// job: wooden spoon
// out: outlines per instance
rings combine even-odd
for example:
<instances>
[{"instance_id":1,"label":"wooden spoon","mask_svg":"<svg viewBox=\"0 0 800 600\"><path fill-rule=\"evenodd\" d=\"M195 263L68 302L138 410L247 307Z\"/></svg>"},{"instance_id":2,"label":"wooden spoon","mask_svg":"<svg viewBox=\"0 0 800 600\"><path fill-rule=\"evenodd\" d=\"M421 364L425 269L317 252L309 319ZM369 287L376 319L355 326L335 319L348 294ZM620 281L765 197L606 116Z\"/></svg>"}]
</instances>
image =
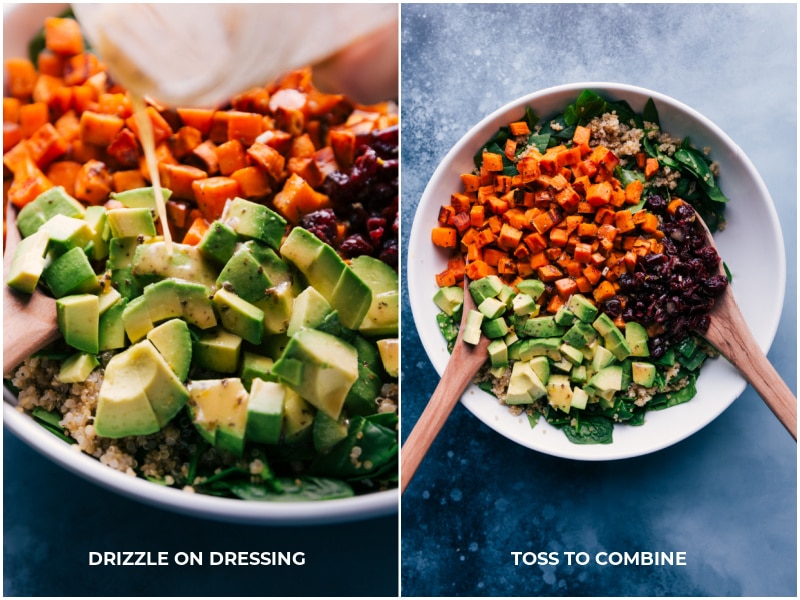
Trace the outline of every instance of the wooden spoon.
<instances>
[{"instance_id":1,"label":"wooden spoon","mask_svg":"<svg viewBox=\"0 0 800 600\"><path fill-rule=\"evenodd\" d=\"M3 290L3 374L8 377L18 365L27 357L60 337L60 333L57 324L55 300L37 289L30 295L13 290L5 282L17 246L21 238L16 222L16 212L10 202L6 212L6 222L7 226L3 265L4 269Z\"/></svg>"},{"instance_id":2,"label":"wooden spoon","mask_svg":"<svg viewBox=\"0 0 800 600\"><path fill-rule=\"evenodd\" d=\"M464 298L460 328L449 360L441 379L423 412L403 445L401 452L401 493L403 493L413 477L419 465L448 417L466 389L488 357L487 348L490 340L482 334L478 345L469 344L463 340L466 319L469 311L475 309L475 303L468 288L469 279L465 276L464 281Z\"/></svg>"},{"instance_id":3,"label":"wooden spoon","mask_svg":"<svg viewBox=\"0 0 800 600\"><path fill-rule=\"evenodd\" d=\"M722 295L718 297L711 313L711 322L707 331L699 333L713 346L736 368L753 387L796 441L797 437L797 399L769 361L752 334L737 304L729 284ZM713 238L707 226L698 214L697 219L705 230L708 244L716 249ZM724 274L721 260L720 273Z\"/></svg>"}]
</instances>

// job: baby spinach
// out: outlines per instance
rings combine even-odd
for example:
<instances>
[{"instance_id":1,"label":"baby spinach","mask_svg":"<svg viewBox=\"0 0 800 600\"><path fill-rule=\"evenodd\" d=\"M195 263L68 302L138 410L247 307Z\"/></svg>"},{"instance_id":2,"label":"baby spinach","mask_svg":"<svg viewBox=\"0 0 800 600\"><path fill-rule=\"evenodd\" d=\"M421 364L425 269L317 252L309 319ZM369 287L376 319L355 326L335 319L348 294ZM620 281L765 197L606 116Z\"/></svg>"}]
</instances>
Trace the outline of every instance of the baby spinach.
<instances>
[{"instance_id":1,"label":"baby spinach","mask_svg":"<svg viewBox=\"0 0 800 600\"><path fill-rule=\"evenodd\" d=\"M614 425L612 420L606 417L597 415L578 417L574 426L568 426L563 428L565 435L572 443L579 444L609 444L613 442L613 431Z\"/></svg>"},{"instance_id":2,"label":"baby spinach","mask_svg":"<svg viewBox=\"0 0 800 600\"><path fill-rule=\"evenodd\" d=\"M277 490L267 485L244 481L230 484L230 492L240 499L252 501L287 502L314 501L327 500L352 497L354 493L353 488L345 482L338 479L305 476L297 478L285 477L277 479L281 489Z\"/></svg>"}]
</instances>

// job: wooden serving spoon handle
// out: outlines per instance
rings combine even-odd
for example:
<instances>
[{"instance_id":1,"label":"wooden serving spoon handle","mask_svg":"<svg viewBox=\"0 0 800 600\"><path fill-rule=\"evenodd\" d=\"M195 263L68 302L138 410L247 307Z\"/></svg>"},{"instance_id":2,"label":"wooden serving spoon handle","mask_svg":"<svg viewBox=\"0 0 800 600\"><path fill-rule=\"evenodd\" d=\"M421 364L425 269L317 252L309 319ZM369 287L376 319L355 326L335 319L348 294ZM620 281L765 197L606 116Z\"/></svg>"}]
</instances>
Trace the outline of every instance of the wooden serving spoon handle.
<instances>
[{"instance_id":1,"label":"wooden serving spoon handle","mask_svg":"<svg viewBox=\"0 0 800 600\"><path fill-rule=\"evenodd\" d=\"M9 204L6 215L6 238L3 264L4 275L2 284L3 290L3 376L9 376L17 366L33 353L59 338L60 334L57 324L56 304L54 299L47 296L38 289L32 294L19 293L4 283L17 246L21 238L17 227L14 208Z\"/></svg>"},{"instance_id":2,"label":"wooden serving spoon handle","mask_svg":"<svg viewBox=\"0 0 800 600\"><path fill-rule=\"evenodd\" d=\"M465 276L464 287L464 299L461 324L454 348L440 381L417 422L403 445L401 452L401 495L405 490L425 455L458 401L488 357L487 350L490 340L482 334L478 345L472 345L462 340L465 329L465 323L468 312L476 307L468 288L468 280Z\"/></svg>"}]
</instances>

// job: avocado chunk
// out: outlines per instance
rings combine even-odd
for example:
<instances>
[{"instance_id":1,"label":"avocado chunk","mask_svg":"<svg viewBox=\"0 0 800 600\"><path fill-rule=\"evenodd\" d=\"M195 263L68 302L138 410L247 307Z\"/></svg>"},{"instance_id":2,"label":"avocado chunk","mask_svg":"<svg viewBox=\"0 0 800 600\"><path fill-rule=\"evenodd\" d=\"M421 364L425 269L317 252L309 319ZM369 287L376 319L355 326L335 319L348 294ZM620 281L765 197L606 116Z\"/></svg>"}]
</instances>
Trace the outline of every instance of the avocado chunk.
<instances>
[{"instance_id":1,"label":"avocado chunk","mask_svg":"<svg viewBox=\"0 0 800 600\"><path fill-rule=\"evenodd\" d=\"M59 214L69 217L82 218L86 210L81 203L68 194L62 186L55 186L43 192L32 201L23 207L17 216L17 225L23 238L27 237L38 231L45 222Z\"/></svg>"},{"instance_id":2,"label":"avocado chunk","mask_svg":"<svg viewBox=\"0 0 800 600\"><path fill-rule=\"evenodd\" d=\"M288 390L283 384L272 381L266 381L256 377L252 382L249 399L246 432L247 439L264 444L279 444L282 426L284 401Z\"/></svg>"},{"instance_id":3,"label":"avocado chunk","mask_svg":"<svg viewBox=\"0 0 800 600\"><path fill-rule=\"evenodd\" d=\"M357 352L353 346L334 336L314 329L302 329L292 336L283 354L273 367L272 372L310 403L334 418L338 418L348 392L359 376Z\"/></svg>"},{"instance_id":4,"label":"avocado chunk","mask_svg":"<svg viewBox=\"0 0 800 600\"><path fill-rule=\"evenodd\" d=\"M526 279L517 283L518 292L527 294L537 301L545 289L545 283L538 279Z\"/></svg>"},{"instance_id":5,"label":"avocado chunk","mask_svg":"<svg viewBox=\"0 0 800 600\"><path fill-rule=\"evenodd\" d=\"M631 375L633 382L644 387L651 387L655 385L657 372L654 364L640 361L634 361L631 365L632 372Z\"/></svg>"},{"instance_id":6,"label":"avocado chunk","mask_svg":"<svg viewBox=\"0 0 800 600\"><path fill-rule=\"evenodd\" d=\"M508 388L505 400L507 404L513 405L522 404L530 404L540 397L544 396L546 392L545 386L533 370L528 362L524 361L517 361L513 364Z\"/></svg>"},{"instance_id":7,"label":"avocado chunk","mask_svg":"<svg viewBox=\"0 0 800 600\"><path fill-rule=\"evenodd\" d=\"M161 241L141 244L136 247L131 266L131 273L140 285L144 286L162 279L173 278L199 283L210 289L216 288L217 271L214 266L196 246L176 243L172 243L172 255L168 253L165 242Z\"/></svg>"},{"instance_id":8,"label":"avocado chunk","mask_svg":"<svg viewBox=\"0 0 800 600\"><path fill-rule=\"evenodd\" d=\"M228 206L223 217L224 223L242 237L248 239L257 239L276 249L280 246L286 227L287 222L282 216L263 205L237 197Z\"/></svg>"},{"instance_id":9,"label":"avocado chunk","mask_svg":"<svg viewBox=\"0 0 800 600\"><path fill-rule=\"evenodd\" d=\"M284 401L282 427L282 436L285 443L289 444L293 444L301 442L311 435L315 416L317 409L299 394L287 387Z\"/></svg>"},{"instance_id":10,"label":"avocado chunk","mask_svg":"<svg viewBox=\"0 0 800 600\"><path fill-rule=\"evenodd\" d=\"M197 367L222 373L237 373L241 350L242 338L218 326L199 333L193 345L193 359Z\"/></svg>"},{"instance_id":11,"label":"avocado chunk","mask_svg":"<svg viewBox=\"0 0 800 600\"><path fill-rule=\"evenodd\" d=\"M620 391L623 387L623 368L619 365L610 365L601 369L594 374L590 380L589 384L594 388L601 392L614 391Z\"/></svg>"},{"instance_id":12,"label":"avocado chunk","mask_svg":"<svg viewBox=\"0 0 800 600\"><path fill-rule=\"evenodd\" d=\"M550 377L546 387L547 398L550 405L566 413L570 411L572 403L573 392L571 384L567 375L555 374Z\"/></svg>"},{"instance_id":13,"label":"avocado chunk","mask_svg":"<svg viewBox=\"0 0 800 600\"><path fill-rule=\"evenodd\" d=\"M118 208L107 210L107 218L110 228L112 237L120 238L141 236L152 237L156 235L156 231L153 213L150 209L142 207L143 208Z\"/></svg>"},{"instance_id":14,"label":"avocado chunk","mask_svg":"<svg viewBox=\"0 0 800 600\"><path fill-rule=\"evenodd\" d=\"M121 299L101 314L99 321L99 351L104 351L124 348L126 344L126 333L122 316L127 303L127 299Z\"/></svg>"},{"instance_id":15,"label":"avocado chunk","mask_svg":"<svg viewBox=\"0 0 800 600\"><path fill-rule=\"evenodd\" d=\"M49 234L46 230L41 230L21 240L18 245L11 263L6 280L7 285L19 291L30 294L34 292L44 271L46 261L45 256L48 246Z\"/></svg>"},{"instance_id":16,"label":"avocado chunk","mask_svg":"<svg viewBox=\"0 0 800 600\"><path fill-rule=\"evenodd\" d=\"M225 378L221 379L199 380L191 381L188 386L189 400L189 412L196 427L203 437L212 442L219 449L240 457L244 451L248 415L249 395L239 378Z\"/></svg>"},{"instance_id":17,"label":"avocado chunk","mask_svg":"<svg viewBox=\"0 0 800 600\"><path fill-rule=\"evenodd\" d=\"M217 285L230 290L248 302L253 303L263 298L266 294L268 289L272 287L273 283L258 259L254 254L250 245L242 245L235 252L225 265L216 281Z\"/></svg>"},{"instance_id":18,"label":"avocado chunk","mask_svg":"<svg viewBox=\"0 0 800 600\"><path fill-rule=\"evenodd\" d=\"M307 287L294 298L292 313L286 331L287 335L292 335L301 329L306 328L316 328L323 322L325 318L332 310L331 306L325 298L313 287Z\"/></svg>"},{"instance_id":19,"label":"avocado chunk","mask_svg":"<svg viewBox=\"0 0 800 600\"><path fill-rule=\"evenodd\" d=\"M223 265L229 261L233 255L237 246L241 240L238 234L231 228L221 221L214 221L204 235L198 244L198 248L205 254L219 263Z\"/></svg>"},{"instance_id":20,"label":"avocado chunk","mask_svg":"<svg viewBox=\"0 0 800 600\"><path fill-rule=\"evenodd\" d=\"M456 286L440 287L434 295L433 299L435 304L447 315L451 316L460 310L463 305L464 295L464 288Z\"/></svg>"},{"instance_id":21,"label":"avocado chunk","mask_svg":"<svg viewBox=\"0 0 800 600\"><path fill-rule=\"evenodd\" d=\"M92 293L99 291L100 287L95 273L90 262L83 249L76 247L66 252L51 262L43 271L43 279L55 297L60 298L71 294Z\"/></svg>"},{"instance_id":22,"label":"avocado chunk","mask_svg":"<svg viewBox=\"0 0 800 600\"><path fill-rule=\"evenodd\" d=\"M73 383L85 381L94 370L100 364L95 355L82 352L79 352L70 356L64 360L60 367L58 378L62 383Z\"/></svg>"},{"instance_id":23,"label":"avocado chunk","mask_svg":"<svg viewBox=\"0 0 800 600\"><path fill-rule=\"evenodd\" d=\"M208 329L217 325L217 320L213 305L208 289L204 285L188 281L175 280L178 288L178 294L182 309L182 317L190 324L202 329Z\"/></svg>"},{"instance_id":24,"label":"avocado chunk","mask_svg":"<svg viewBox=\"0 0 800 600\"><path fill-rule=\"evenodd\" d=\"M226 289L218 289L212 300L219 311L221 323L224 328L253 344L259 344L262 340L264 333L264 312L258 308Z\"/></svg>"},{"instance_id":25,"label":"avocado chunk","mask_svg":"<svg viewBox=\"0 0 800 600\"><path fill-rule=\"evenodd\" d=\"M598 313L598 310L596 306L584 296L580 294L573 294L569 299L566 306L569 311L574 314L579 321L585 323L592 323L595 319Z\"/></svg>"},{"instance_id":26,"label":"avocado chunk","mask_svg":"<svg viewBox=\"0 0 800 600\"><path fill-rule=\"evenodd\" d=\"M631 356L638 357L645 357L649 356L648 341L649 337L645 328L640 324L633 321L625 323L625 338L630 350Z\"/></svg>"},{"instance_id":27,"label":"avocado chunk","mask_svg":"<svg viewBox=\"0 0 800 600\"><path fill-rule=\"evenodd\" d=\"M387 338L376 341L376 343L385 372L392 378L397 378L399 375L399 342L398 338Z\"/></svg>"},{"instance_id":28,"label":"avocado chunk","mask_svg":"<svg viewBox=\"0 0 800 600\"><path fill-rule=\"evenodd\" d=\"M145 208L153 212L151 214L157 214L157 204L155 192L155 188L151 186L149 187L144 187L127 190L120 192L111 192L110 198L119 202L125 207L130 208ZM169 200L172 194L170 189L162 187L161 190L163 198L165 202Z\"/></svg>"},{"instance_id":29,"label":"avocado chunk","mask_svg":"<svg viewBox=\"0 0 800 600\"><path fill-rule=\"evenodd\" d=\"M379 259L366 255L362 255L351 260L350 267L353 271L370 289L372 293L372 300L367 313L358 329L362 334L374 336L397 336L399 324L399 281L397 273L394 269Z\"/></svg>"},{"instance_id":30,"label":"avocado chunk","mask_svg":"<svg viewBox=\"0 0 800 600\"><path fill-rule=\"evenodd\" d=\"M58 327L67 344L78 350L91 354L97 354L99 350L99 303L97 295L92 294L77 294L56 299L57 321Z\"/></svg>"},{"instance_id":31,"label":"avocado chunk","mask_svg":"<svg viewBox=\"0 0 800 600\"><path fill-rule=\"evenodd\" d=\"M274 362L272 358L254 352L244 351L242 354L241 364L239 374L246 388L250 391L253 381L257 378L266 381L271 381L275 379L271 374L271 372Z\"/></svg>"},{"instance_id":32,"label":"avocado chunk","mask_svg":"<svg viewBox=\"0 0 800 600\"><path fill-rule=\"evenodd\" d=\"M480 342L480 338L482 333L482 324L484 319L484 315L478 311L472 309L468 312L464 326L464 331L462 339L469 344L476 345Z\"/></svg>"},{"instance_id":33,"label":"avocado chunk","mask_svg":"<svg viewBox=\"0 0 800 600\"><path fill-rule=\"evenodd\" d=\"M503 282L496 275L490 275L471 282L470 281L468 288L476 304L480 305L486 298L496 298L503 288Z\"/></svg>"},{"instance_id":34,"label":"avocado chunk","mask_svg":"<svg viewBox=\"0 0 800 600\"><path fill-rule=\"evenodd\" d=\"M70 217L59 214L54 216L42 225L41 229L49 233L50 240L48 249L52 251L54 256L59 256L74 248L79 248L83 249L92 239L93 235L93 231L85 220L81 218Z\"/></svg>"},{"instance_id":35,"label":"avocado chunk","mask_svg":"<svg viewBox=\"0 0 800 600\"><path fill-rule=\"evenodd\" d=\"M561 336L565 333L566 328L556 323L554 316L542 316L530 318L526 321L522 327L521 335L523 335L534 338L547 338Z\"/></svg>"},{"instance_id":36,"label":"avocado chunk","mask_svg":"<svg viewBox=\"0 0 800 600\"><path fill-rule=\"evenodd\" d=\"M287 330L292 314L293 303L296 296L294 289L290 282L284 281L271 288L268 289L265 297L253 304L264 312L264 320L265 332L269 335L284 334Z\"/></svg>"},{"instance_id":37,"label":"avocado chunk","mask_svg":"<svg viewBox=\"0 0 800 600\"><path fill-rule=\"evenodd\" d=\"M91 241L92 246L91 255L91 259L96 260L101 260L108 257L109 251L110 228L108 226L106 209L102 206L90 206L86 208L84 219L91 230Z\"/></svg>"},{"instance_id":38,"label":"avocado chunk","mask_svg":"<svg viewBox=\"0 0 800 600\"><path fill-rule=\"evenodd\" d=\"M131 341L135 343L143 339L147 334L155 326L151 317L145 296L138 296L127 303L122 313L122 319L126 334Z\"/></svg>"},{"instance_id":39,"label":"avocado chunk","mask_svg":"<svg viewBox=\"0 0 800 600\"><path fill-rule=\"evenodd\" d=\"M170 278L146 285L143 290L143 294L151 319L154 324L178 317L182 317L184 312L183 305L181 300L179 283L174 279Z\"/></svg>"},{"instance_id":40,"label":"avocado chunk","mask_svg":"<svg viewBox=\"0 0 800 600\"><path fill-rule=\"evenodd\" d=\"M188 326L182 319L171 319L161 324L148 332L146 336L164 358L179 380L183 381L187 379L192 357L192 340Z\"/></svg>"},{"instance_id":41,"label":"avocado chunk","mask_svg":"<svg viewBox=\"0 0 800 600\"><path fill-rule=\"evenodd\" d=\"M112 357L106 367L104 379L99 394L95 425L98 435L115 438L133 435L146 435L157 431L171 420L187 402L189 394L167 363L149 341L145 340Z\"/></svg>"}]
</instances>

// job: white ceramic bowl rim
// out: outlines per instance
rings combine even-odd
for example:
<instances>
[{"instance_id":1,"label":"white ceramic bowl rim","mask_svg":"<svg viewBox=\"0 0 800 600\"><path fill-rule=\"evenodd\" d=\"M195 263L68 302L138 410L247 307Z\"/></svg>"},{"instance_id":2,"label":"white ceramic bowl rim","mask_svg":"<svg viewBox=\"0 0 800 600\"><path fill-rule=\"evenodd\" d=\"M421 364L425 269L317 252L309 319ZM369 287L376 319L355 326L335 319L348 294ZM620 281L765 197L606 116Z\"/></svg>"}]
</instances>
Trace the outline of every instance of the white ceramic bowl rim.
<instances>
[{"instance_id":1,"label":"white ceramic bowl rim","mask_svg":"<svg viewBox=\"0 0 800 600\"><path fill-rule=\"evenodd\" d=\"M440 334L431 319L431 289L428 281L419 281L414 274L417 267L428 273L436 251L430 243L430 221L421 222L431 214L426 212L431 201L441 205L456 187L441 187L444 180L452 184L461 172L472 168L467 159L502 126L521 116L526 107L531 107L540 119L548 119L575 100L583 90L593 90L607 99L628 99L634 110L642 110L632 101L651 98L655 101L664 130L675 135L689 135L694 143L698 139L693 132L699 131L716 140L711 149L713 159L724 153L742 169L736 176L745 178L762 201L764 225L769 231L772 254L766 254L775 276L771 283L771 294L763 294L759 328L751 327L760 346L766 353L776 335L785 294L786 268L784 244L779 221L769 193L757 170L739 147L719 127L694 109L664 94L632 85L607 82L577 82L544 89L513 100L484 118L464 135L440 162L422 195L411 231L407 254L409 298L414 320L424 348L436 370L441 374L449 357ZM676 443L696 432L719 416L745 389L747 382L720 357L720 364L708 365L703 370L722 371L730 387L725 398L715 400L712 406L703 408L702 419L681 425L679 430L655 436L637 447L619 447L617 430L614 443L600 446L581 446L568 443L552 447L543 435L550 426L540 423L534 430L510 418L508 411L495 398L471 385L460 401L486 425L519 444L556 456L579 460L608 460L628 458L656 451ZM697 397L689 403L662 411L648 413L648 419L658 420L671 411L673 415L699 403ZM729 223L744 209L733 201L726 209ZM671 114L672 123L663 126L666 112ZM740 301L747 322L752 316ZM486 398L494 402L495 408L486 408ZM538 430L539 441L532 441L533 432ZM547 104L548 108L537 110L537 104ZM559 108L550 109L557 99ZM722 244L717 240L723 258Z\"/></svg>"}]
</instances>

